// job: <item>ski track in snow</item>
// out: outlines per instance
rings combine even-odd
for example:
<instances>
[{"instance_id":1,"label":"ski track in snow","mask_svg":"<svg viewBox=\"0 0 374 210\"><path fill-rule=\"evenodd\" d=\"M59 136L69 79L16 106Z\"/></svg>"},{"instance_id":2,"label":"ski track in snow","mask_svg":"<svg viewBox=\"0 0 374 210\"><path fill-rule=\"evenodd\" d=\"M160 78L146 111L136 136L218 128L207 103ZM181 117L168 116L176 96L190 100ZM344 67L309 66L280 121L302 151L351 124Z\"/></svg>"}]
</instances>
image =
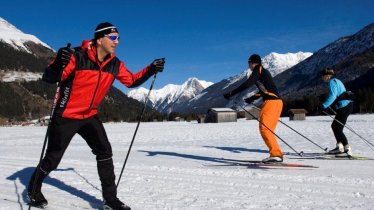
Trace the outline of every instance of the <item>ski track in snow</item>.
<instances>
[{"instance_id":1,"label":"ski track in snow","mask_svg":"<svg viewBox=\"0 0 374 210\"><path fill-rule=\"evenodd\" d=\"M118 196L135 210L152 209L168 210L189 209L315 209L374 209L374 161L366 160L332 160L296 159L295 153L280 142L281 146L285 153L290 154L285 156L285 162L318 166L320 168L298 168L246 166L219 166L230 164L225 159L248 160L260 160L268 156L267 150L259 134L257 121L240 120L235 123L203 124L179 122L141 123L133 148L119 186ZM48 209L101 209L101 188L97 173L95 158L83 139L77 135L73 139L64 156L58 169L50 174L43 184L43 191L49 202ZM30 176L39 159L46 127L0 127L0 162L2 178L0 182L0 209L27 209L25 202L25 190ZM332 121L328 116L308 117L306 121L290 121L286 118L281 118L284 122L323 147L333 148L335 144L330 125ZM115 169L118 177L137 123L106 123L105 127L113 148ZM278 124L276 133L296 149L306 153L321 152L323 151L282 124ZM348 120L348 125L361 135L372 142L374 115L352 115ZM374 157L374 152L358 137L350 131L345 130L355 155Z\"/></svg>"}]
</instances>

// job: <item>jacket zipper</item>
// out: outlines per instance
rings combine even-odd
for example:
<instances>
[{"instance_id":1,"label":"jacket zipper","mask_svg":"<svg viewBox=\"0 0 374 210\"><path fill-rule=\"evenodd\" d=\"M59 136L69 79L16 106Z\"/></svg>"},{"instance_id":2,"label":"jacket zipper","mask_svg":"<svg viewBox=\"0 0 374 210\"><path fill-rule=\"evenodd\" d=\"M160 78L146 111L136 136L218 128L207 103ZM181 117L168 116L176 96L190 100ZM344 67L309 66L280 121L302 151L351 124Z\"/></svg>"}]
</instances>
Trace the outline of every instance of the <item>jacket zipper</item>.
<instances>
[{"instance_id":1,"label":"jacket zipper","mask_svg":"<svg viewBox=\"0 0 374 210\"><path fill-rule=\"evenodd\" d=\"M98 79L95 89L91 102L89 107L87 111L90 111L92 107L94 100L95 99L98 88L100 82L101 74L101 70L102 70L100 67ZM84 115L83 113L83 117L84 119Z\"/></svg>"}]
</instances>

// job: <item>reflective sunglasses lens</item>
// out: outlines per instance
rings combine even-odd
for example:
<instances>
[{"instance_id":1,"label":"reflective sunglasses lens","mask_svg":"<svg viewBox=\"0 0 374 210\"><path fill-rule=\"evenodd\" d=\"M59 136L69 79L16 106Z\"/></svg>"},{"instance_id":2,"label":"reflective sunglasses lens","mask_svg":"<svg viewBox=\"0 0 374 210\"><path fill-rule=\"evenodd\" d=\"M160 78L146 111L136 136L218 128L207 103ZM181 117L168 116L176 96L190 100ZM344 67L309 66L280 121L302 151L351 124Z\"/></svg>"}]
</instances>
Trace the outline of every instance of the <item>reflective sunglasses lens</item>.
<instances>
[{"instance_id":1,"label":"reflective sunglasses lens","mask_svg":"<svg viewBox=\"0 0 374 210\"><path fill-rule=\"evenodd\" d=\"M108 36L110 40L114 41L118 39L119 41L119 36L113 36L115 35L112 36Z\"/></svg>"}]
</instances>

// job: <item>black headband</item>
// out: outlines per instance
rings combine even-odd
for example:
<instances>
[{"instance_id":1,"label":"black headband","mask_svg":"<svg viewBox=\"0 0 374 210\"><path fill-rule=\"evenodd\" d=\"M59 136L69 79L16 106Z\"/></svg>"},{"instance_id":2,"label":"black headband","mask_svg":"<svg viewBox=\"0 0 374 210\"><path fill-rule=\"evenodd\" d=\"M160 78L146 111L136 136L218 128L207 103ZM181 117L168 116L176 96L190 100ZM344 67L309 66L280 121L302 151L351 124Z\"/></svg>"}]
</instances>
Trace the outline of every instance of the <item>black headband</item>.
<instances>
[{"instance_id":1,"label":"black headband","mask_svg":"<svg viewBox=\"0 0 374 210\"><path fill-rule=\"evenodd\" d=\"M118 33L118 31L116 27L114 26L107 26L109 27L100 28L96 30L94 34L94 38L97 39L101 38L108 34L113 33Z\"/></svg>"}]
</instances>

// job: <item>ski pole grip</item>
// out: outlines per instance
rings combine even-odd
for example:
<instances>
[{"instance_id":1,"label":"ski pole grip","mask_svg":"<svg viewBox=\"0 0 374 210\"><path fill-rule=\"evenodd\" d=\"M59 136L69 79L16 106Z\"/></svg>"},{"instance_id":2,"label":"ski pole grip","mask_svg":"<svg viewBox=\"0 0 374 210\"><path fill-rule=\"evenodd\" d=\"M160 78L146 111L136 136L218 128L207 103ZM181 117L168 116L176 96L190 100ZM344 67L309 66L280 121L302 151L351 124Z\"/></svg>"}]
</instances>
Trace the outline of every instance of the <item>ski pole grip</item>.
<instances>
[{"instance_id":1,"label":"ski pole grip","mask_svg":"<svg viewBox=\"0 0 374 210\"><path fill-rule=\"evenodd\" d=\"M59 79L60 77L59 81L60 80L57 84L59 86L60 86L62 78L63 72L63 70L60 72L60 74ZM71 43L69 41L67 44L67 48L70 48L71 47ZM62 69L64 69L66 67L65 63L62 67Z\"/></svg>"},{"instance_id":2,"label":"ski pole grip","mask_svg":"<svg viewBox=\"0 0 374 210\"><path fill-rule=\"evenodd\" d=\"M69 43L71 42L67 43L67 48L70 48L71 47L71 43ZM67 65L63 65L63 70L66 66Z\"/></svg>"}]
</instances>

